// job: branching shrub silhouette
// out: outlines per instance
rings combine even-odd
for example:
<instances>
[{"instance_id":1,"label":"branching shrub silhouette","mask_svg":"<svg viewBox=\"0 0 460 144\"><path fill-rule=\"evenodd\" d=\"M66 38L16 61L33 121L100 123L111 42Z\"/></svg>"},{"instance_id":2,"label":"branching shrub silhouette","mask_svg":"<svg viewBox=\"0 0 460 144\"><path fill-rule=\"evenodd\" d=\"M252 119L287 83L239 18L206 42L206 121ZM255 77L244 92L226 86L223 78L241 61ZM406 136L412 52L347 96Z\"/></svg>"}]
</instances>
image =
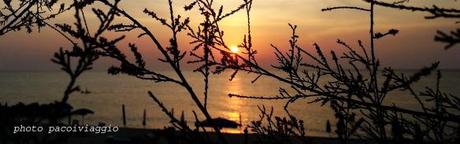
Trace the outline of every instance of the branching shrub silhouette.
<instances>
[{"instance_id":1,"label":"branching shrub silhouette","mask_svg":"<svg viewBox=\"0 0 460 144\"><path fill-rule=\"evenodd\" d=\"M83 72L91 69L91 64L99 57L85 45L85 48L82 48L54 26L48 22L60 14L72 9L75 5L66 6L66 3L60 3L56 0L46 1L48 0L22 0L18 1L4 0L2 4L6 5L0 11L0 37L11 32L19 31L24 28L28 33L32 32L35 26L39 32L41 28L47 26L57 31L74 45L72 51L60 49L51 61L61 66L61 69L69 75L70 80L64 92L62 100L47 104L40 104L36 103L26 104L20 103L10 106L0 104L0 113L2 117L0 121L0 143L62 143L66 142L70 134L57 134L53 136L41 133L26 133L12 134L13 126L41 126L43 127L61 125L65 125L64 121L68 120L68 125L72 125L72 121L71 117L74 115L83 115L92 114L91 110L84 108L74 110L72 106L67 103L70 95L75 92L80 91L80 88L76 84L76 80ZM70 63L74 58L78 59L75 66ZM83 29L80 21L79 29L81 32ZM59 8L57 11L56 8L59 3Z\"/></svg>"},{"instance_id":2,"label":"branching shrub silhouette","mask_svg":"<svg viewBox=\"0 0 460 144\"><path fill-rule=\"evenodd\" d=\"M302 120L298 120L293 116L290 115L287 119L286 117L283 118L273 115L273 107L268 110L264 106L258 107L260 111L259 120L252 121L249 126L256 135L258 137L254 143L274 144L287 143L310 143L306 137L306 130L304 126L304 122Z\"/></svg>"},{"instance_id":3,"label":"branching shrub silhouette","mask_svg":"<svg viewBox=\"0 0 460 144\"><path fill-rule=\"evenodd\" d=\"M20 0L16 1L8 0L3 0L4 7L0 10L0 35L3 35L9 32L14 31L19 31L22 29L26 29L29 33L33 31L33 27L37 27L39 31L43 26L50 25L46 22L53 19L58 15L70 9L73 6L67 5L62 1L54 0ZM55 7L59 7L58 11Z\"/></svg>"},{"instance_id":4,"label":"branching shrub silhouette","mask_svg":"<svg viewBox=\"0 0 460 144\"><path fill-rule=\"evenodd\" d=\"M119 0L112 1L102 0L94 0L92 1L74 1L73 5L76 12L75 17L77 23L73 26L66 24L56 24L56 29L65 34L72 39L78 39L82 41L84 49L77 47L75 48L80 55L74 55L80 57L79 59L85 61L88 68L97 57L92 57L92 53L96 53L100 56L113 58L121 63L119 66L113 66L107 71L111 74L125 74L146 80L150 80L158 83L163 82L174 83L182 87L186 90L201 112L207 120L213 119L207 109L207 102L209 85L208 85L211 72L210 68L218 62L214 56L216 52L222 54L226 63L236 63L232 59L223 38L224 35L219 26L219 22L235 13L244 9L249 13L250 5L252 1L246 1L235 9L225 14L222 6L217 10L213 1L197 0L184 7L187 12L193 9L198 10L205 20L195 29L189 25L190 19L188 18L183 19L180 15L176 16L174 12L172 0L168 1L170 13L170 18L166 19L159 16L153 11L146 9L143 12L148 15L171 31L172 36L169 41L169 45L165 47L158 40L156 36L151 29L145 26L137 19L119 7ZM124 33L132 32L135 30L141 30L139 37L148 37L154 44L156 48L162 55L160 61L168 64L174 71L178 78L170 77L146 67L146 63L142 54L138 52L137 46L133 43L128 44L135 59L132 63L124 53L120 51L118 43L125 38ZM187 52L179 47L177 37L178 33L188 30L188 34L192 39L192 43L195 47L188 53L196 59L186 63L200 65L194 71L202 74L204 78L204 100L200 100L198 95L190 84L189 80L185 77L182 69L182 65ZM151 91L147 92L166 114L170 117L172 125L181 131L190 140L195 138L195 130L204 129L198 126L194 129L187 125L186 120L176 118L172 110L168 110L158 98ZM99 3L104 5L107 10L96 8L92 8L93 14L97 16L99 23L94 34L90 35L84 12L86 8L90 7L94 3ZM123 35L111 40L107 39L102 35L109 32L118 32ZM214 126L214 130L218 134L220 143L227 143L221 132L218 126ZM81 70L86 70L85 64L79 69L67 73L78 76ZM128 23L117 23L114 21L121 19L128 20ZM218 47L223 47L227 50L214 51ZM69 71L64 65L64 70ZM89 53L85 53L88 48ZM56 55L57 58L62 56Z\"/></svg>"},{"instance_id":5,"label":"branching shrub silhouette","mask_svg":"<svg viewBox=\"0 0 460 144\"><path fill-rule=\"evenodd\" d=\"M391 3L390 2L386 2L374 0L363 0L368 3L372 3L379 6L396 9L417 12L423 12L431 14L429 16L425 16L426 19L435 19L442 18L455 19L459 19L460 17L460 9L452 8L446 8L435 5L434 5L430 7L423 7L411 6L407 4L404 4L409 2L409 0L403 0ZM460 43L460 28L455 29L457 30L453 30L448 33L438 30L437 33L434 38L435 41L441 42L446 44L445 49L448 49Z\"/></svg>"},{"instance_id":6,"label":"branching shrub silhouette","mask_svg":"<svg viewBox=\"0 0 460 144\"><path fill-rule=\"evenodd\" d=\"M79 86L76 86L76 82L79 76L83 73L92 69L93 62L99 58L99 54L96 50L97 47L92 46L94 45L89 45L86 39L80 39L80 43L68 37L61 31L57 28L65 29L64 26L58 25L54 26L50 25L48 26L52 28L67 38L67 39L73 46L71 50L65 50L62 48L54 54L54 58L51 61L61 66L61 70L67 73L70 78L69 84L67 86L64 92L64 95L62 99L62 102L66 103L69 98L71 93L81 90ZM75 7L75 15L76 21L75 25L76 29L72 35L89 35L88 27L86 21L86 20L80 18L80 15L84 16L83 12L77 8L82 6L76 3L71 6ZM72 65L72 61L76 61L76 65Z\"/></svg>"},{"instance_id":7,"label":"branching shrub silhouette","mask_svg":"<svg viewBox=\"0 0 460 144\"><path fill-rule=\"evenodd\" d=\"M71 93L80 90L78 86L75 83L78 76L85 71L90 70L92 64L98 57L90 47L86 45L82 48L73 40L60 31L53 25L47 21L50 21L60 14L70 10L76 6L75 4L70 5L66 5L66 2L59 2L56 0L18 0L20 1L3 0L4 7L0 10L0 36L7 34L9 32L19 31L24 28L28 33L32 32L34 27L37 27L38 31L43 27L47 26L58 32L68 40L75 47L70 51L61 49L55 53L53 60L51 61L61 66L61 69L69 75L70 81L64 93L62 102L66 103ZM78 32L85 33L83 27L81 19L78 19ZM72 66L71 62L73 58L78 58L76 66ZM81 13L76 10L76 14L78 15ZM60 8L56 10L57 6ZM82 43L85 44L84 39Z\"/></svg>"},{"instance_id":8,"label":"branching shrub silhouette","mask_svg":"<svg viewBox=\"0 0 460 144\"><path fill-rule=\"evenodd\" d=\"M252 0L246 0L237 8L225 14L222 6L216 9L213 0L195 0L183 8L187 11L198 10L204 19L197 28L192 28L189 24L191 20L174 15L173 0L168 0L170 18L166 19L159 16L153 11L147 9L143 11L171 31L172 36L167 47L163 46L152 31L137 19L119 7L120 0L94 0L78 1L74 0L69 8L61 8L60 12L71 9L75 10L75 25L61 24L54 25L42 23L50 18L43 16L39 17L40 11L30 17L20 13L35 13L27 11L9 15L2 11L3 23L12 23L3 26L1 34L23 28L29 29L34 25L42 26L47 25L58 31L70 41L77 39L81 41L80 46L75 43L72 51L60 50L55 56L54 62L59 64L72 78L62 101L66 102L70 94L78 89L74 83L79 75L90 68L93 62L99 57L109 57L119 61L120 65L109 68L109 74L125 74L145 80L174 83L187 90L196 105L207 120L213 119L207 109L207 104L210 74L217 74L227 71L234 71L230 79L234 78L240 70L258 75L252 82L256 82L260 77L266 76L290 85L290 90L281 88L278 96L272 97L229 94L230 97L276 100L288 100L284 108L288 112L290 104L298 100L306 100L331 107L337 119L335 132L342 143L348 143L350 139L357 138L374 143L453 143L459 141L459 123L460 99L454 95L444 93L439 89L441 73L437 70L437 84L435 88L429 88L418 94L413 87L416 82L436 71L438 62L426 67L411 75L398 72L389 67L381 68L379 60L376 56L374 41L389 35L397 35L398 30L391 29L386 32L375 32L374 27L374 7L380 6L406 10L427 12L433 15L426 18L459 18L459 10L442 8L436 6L424 8L403 5L407 0L391 3L372 0L364 0L369 4L369 8L346 6L326 8L322 11L345 9L362 11L368 13L370 22L369 45L358 40L358 49L341 40L336 42L347 50L341 56L332 50L328 56L319 45L314 43L313 53L297 45L299 37L296 33L297 26L289 23L292 33L289 43L289 51L284 52L272 44L278 63L272 66L288 75L284 77L270 71L258 64L252 42L250 15ZM157 71L147 68L143 56L133 42L128 45L136 60L132 61L120 50L119 42L125 39L124 33L140 31L139 37L148 37L162 55L161 61L167 63L174 71L178 78L168 76ZM255 121L251 126L258 135L263 136L277 135L281 137L294 136L302 137L306 135L303 124L290 113L288 119L275 118L262 107L261 115L268 118L265 126L262 121ZM224 39L224 33L219 26L220 21L239 11L246 11L248 28L239 47L245 50L242 54L232 54ZM161 102L159 98L149 91L148 93L170 119L173 127L179 130L187 143L196 140L211 142L207 137L197 133L198 129L205 129L199 126L192 128L186 123L183 117L179 118ZM187 53L196 59L186 63L200 65L194 70L203 75L205 88L202 101L183 73L182 66ZM408 109L396 105L390 106L383 103L391 93L398 90L408 91L421 107L421 111ZM446 43L449 48L459 43L458 32L447 33L439 32L434 40ZM189 51L179 48L177 34L186 31L192 39L193 49ZM99 20L94 33L90 33L84 12L89 7ZM104 34L109 32L121 32L119 37L112 39L105 38ZM73 69L69 64L71 57L79 59L79 65ZM220 143L227 143L216 125L214 129L220 137ZM23 4L19 7L26 7L46 1L24 1L32 4ZM91 8L94 3L102 4L104 8ZM115 23L118 19L128 20L128 23ZM307 63L304 59L310 59L314 63ZM217 54L221 54L221 60L216 59ZM197 121L199 121L197 114L193 111ZM326 79L326 83L319 82Z\"/></svg>"},{"instance_id":9,"label":"branching shrub silhouette","mask_svg":"<svg viewBox=\"0 0 460 144\"><path fill-rule=\"evenodd\" d=\"M374 41L388 35L396 35L399 30L391 29L384 33L374 32L374 9L376 5L386 5L381 2L369 0L370 8L365 8L350 6L341 6L322 9L326 11L341 9L346 9L362 11L369 13L370 19L370 43L367 48L362 42L358 41L360 53L345 42L338 39L337 43L348 50L339 57L334 51L330 52L331 59L328 58L319 45L314 44L314 52L309 52L296 44L298 37L295 32L297 27L290 24L293 33L289 41L290 49L287 53L282 52L274 45L275 55L278 60L278 65L272 66L286 73L289 77L282 77L270 72L242 57L238 57L252 69L243 67L238 69L274 78L291 86L293 92L280 88L280 94L274 97L252 96L229 94L230 97L258 99L288 99L284 109L288 112L288 105L300 99L306 99L310 102L319 102L323 105L328 104L334 110L337 121L335 132L342 143L348 143L352 137L368 140L373 143L400 143L404 142L417 143L454 143L458 141L457 131L460 120L458 114L460 109L457 109L458 97L439 91L439 83L441 76L439 70L436 89L427 88L425 92L418 94L413 88L414 83L427 76L437 69L438 61L430 66L421 69L413 75L407 76L403 73L399 73L389 67L382 69L375 54ZM421 111L406 109L399 105L388 106L383 102L391 92L398 90L408 91L417 101L421 107ZM421 11L427 11L433 14L432 18L439 17L448 17L454 14L457 10L453 9L441 9L436 7L432 9L427 8ZM315 62L313 63L303 62L305 56ZM319 80L327 80L323 85ZM384 81L379 81L380 77ZM453 11L448 13L445 11Z\"/></svg>"}]
</instances>

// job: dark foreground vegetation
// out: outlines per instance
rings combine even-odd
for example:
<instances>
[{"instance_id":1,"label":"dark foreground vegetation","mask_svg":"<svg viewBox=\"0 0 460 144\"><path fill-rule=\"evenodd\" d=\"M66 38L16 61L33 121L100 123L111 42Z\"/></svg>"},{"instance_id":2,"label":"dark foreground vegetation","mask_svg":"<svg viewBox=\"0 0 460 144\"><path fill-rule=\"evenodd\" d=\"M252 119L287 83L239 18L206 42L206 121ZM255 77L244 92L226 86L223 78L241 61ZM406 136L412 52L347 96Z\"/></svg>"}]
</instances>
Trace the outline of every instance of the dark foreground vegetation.
<instances>
[{"instance_id":1,"label":"dark foreground vegetation","mask_svg":"<svg viewBox=\"0 0 460 144\"><path fill-rule=\"evenodd\" d=\"M292 33L287 52L273 45L275 57L278 63L272 64L273 68L283 71L285 75L279 75L257 63L257 52L252 43L250 13L253 1L245 0L235 9L226 9L222 6L216 5L213 0L194 0L184 7L185 11L200 14L200 19L185 18L175 14L176 9L183 6L175 6L172 0L169 0L169 15L158 15L154 10L138 8L169 30L171 36L167 44L160 43L154 30L146 26L119 6L123 1L127 3L132 1L108 0L77 0L64 2L55 0L21 0L17 1L3 0L3 8L0 14L0 36L24 29L28 32L44 27L48 27L58 32L73 45L69 48L61 48L56 52L52 61L60 66L69 76L69 83L65 90L61 101L42 105L35 104L25 105L19 104L12 106L2 105L1 134L0 138L2 143L53 143L68 142L69 136L53 136L48 140L46 135L34 137L10 134L11 126L18 123L45 124L60 124L75 113L67 102L72 93L80 91L77 82L79 76L92 68L93 62L102 57L114 59L119 64L108 68L108 73L115 75L123 74L155 83L173 83L186 90L196 106L200 111L192 111L196 122L217 120L208 111L207 104L210 78L225 71L233 71L230 81L240 72L254 73L254 84L261 77L267 77L291 85L290 89L279 88L279 94L271 97L229 94L230 97L266 100L287 100L284 110L288 113L286 117L273 116L271 109L260 106L260 120L255 120L247 127L254 139L247 143L316 143L307 136L306 125L289 112L289 104L300 100L321 104L334 110L335 120L326 123L325 130L337 136L333 143L432 143L460 143L460 98L452 94L443 93L439 86L443 76L438 69L439 62L435 62L413 74L407 74L395 71L390 67L382 67L376 53L377 48L374 43L384 37L397 35L400 30L392 29L382 32L375 31L375 7L386 7L401 11L410 11L426 13L428 19L446 18L457 20L460 16L460 10L435 6L429 7L418 7L410 6L409 0L390 2L371 0L363 0L369 7L340 6L321 9L325 11L344 10L360 11L369 14L369 38L366 43L360 40L354 46L339 39L336 43L347 50L340 55L334 51L325 52L319 44L314 44L312 49L296 45L300 38L296 33L297 26L289 23ZM221 133L220 125L211 126L213 133L202 125L190 125L180 116L164 104L154 91L146 92L171 121L170 127L164 130L166 135L168 130L174 131L172 139L179 138L181 143L231 143L229 137ZM124 53L120 49L127 46L120 44L128 33L148 38L155 46L152 50L162 55L158 60L164 63L176 73L174 77L168 76L159 71L149 67L136 46L136 41L128 41L131 53ZM224 37L224 33L219 26L220 22L238 12L245 13L247 17L247 32L239 46L244 51L240 54L231 53ZM387 105L383 102L394 91L406 91L419 103L420 110L407 109L399 105ZM190 85L190 78L184 76L183 69L184 65L191 65L195 67L194 71L203 75L204 93L197 93L195 88ZM449 33L440 31L435 36L434 40L447 44L446 49L454 50L460 41L459 28ZM436 86L427 88L420 92L414 90L413 84L431 74L437 75ZM179 33L187 33L192 49L186 49L179 46L177 37ZM63 13L73 13L72 23L53 23L54 17ZM87 21L87 15L95 15L98 19L92 23ZM191 26L190 21L200 21L198 26ZM104 37L108 33L116 33L112 38ZM326 84L318 82L327 78Z\"/></svg>"}]
</instances>

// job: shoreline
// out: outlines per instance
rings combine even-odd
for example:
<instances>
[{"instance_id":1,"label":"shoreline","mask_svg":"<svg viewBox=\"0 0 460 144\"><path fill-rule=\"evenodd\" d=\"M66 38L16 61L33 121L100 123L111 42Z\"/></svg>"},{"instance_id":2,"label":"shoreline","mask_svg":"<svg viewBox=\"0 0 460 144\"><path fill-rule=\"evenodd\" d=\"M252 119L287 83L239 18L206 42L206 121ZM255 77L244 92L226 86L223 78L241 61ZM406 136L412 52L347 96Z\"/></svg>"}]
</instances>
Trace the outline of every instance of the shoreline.
<instances>
[{"instance_id":1,"label":"shoreline","mask_svg":"<svg viewBox=\"0 0 460 144\"><path fill-rule=\"evenodd\" d=\"M171 140L174 141L180 140L179 131L173 131L166 129L158 129L136 128L131 128L121 127L119 131L115 133L95 134L85 134L81 135L77 134L72 134L69 138L67 142L70 144L91 143L105 144L118 143L136 143L140 144L147 143L151 143L166 144L171 143ZM257 135L253 133L249 133L246 140L244 134L228 133L223 133L228 142L232 144L243 144L247 139L247 143L254 143L257 139ZM333 137L306 136L306 140L310 143L333 144L338 143L338 139ZM218 136L213 132L208 132L210 139L215 140ZM294 141L302 142L298 138L290 138ZM171 137L171 134L176 136ZM203 131L199 133L204 134Z\"/></svg>"}]
</instances>

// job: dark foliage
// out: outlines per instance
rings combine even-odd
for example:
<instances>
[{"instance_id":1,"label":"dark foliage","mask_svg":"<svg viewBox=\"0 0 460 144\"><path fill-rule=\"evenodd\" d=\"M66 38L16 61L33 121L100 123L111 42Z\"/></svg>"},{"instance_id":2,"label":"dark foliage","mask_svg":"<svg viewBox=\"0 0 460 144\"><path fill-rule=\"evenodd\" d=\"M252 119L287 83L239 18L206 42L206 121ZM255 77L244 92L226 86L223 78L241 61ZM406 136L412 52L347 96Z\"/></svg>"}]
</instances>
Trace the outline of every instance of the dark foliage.
<instances>
[{"instance_id":1,"label":"dark foliage","mask_svg":"<svg viewBox=\"0 0 460 144\"><path fill-rule=\"evenodd\" d=\"M311 103L319 103L332 109L336 118L335 129L328 125L328 131L334 131L341 143L349 143L351 139L358 139L372 143L454 143L459 141L460 121L460 99L452 94L445 94L439 89L441 74L438 70L436 88L427 87L423 92L414 91L413 85L426 76L436 72L439 62L435 62L413 74L399 72L389 67L381 68L374 42L384 37L397 35L400 30L390 29L386 32L378 32L374 31L375 7L379 6L405 10L424 12L431 14L427 19L444 18L459 18L460 10L437 7L416 7L404 5L408 0L390 3L373 0L364 0L370 7L341 6L322 9L328 11L342 9L355 10L369 14L369 45L357 40L357 46L353 46L339 39L336 43L346 50L340 55L333 50L327 53L319 44L314 44L312 49L305 49L297 44L300 37L296 32L297 25L288 24L292 31L287 52L272 44L277 62L271 66L287 75L279 75L259 65L256 58L257 51L253 49L250 18L252 0L246 0L236 8L228 11L222 6L216 6L213 0L194 0L183 8L188 12L197 11L203 19L196 28L189 24L192 20L175 14L173 0L168 0L169 8L169 18L164 18L152 10L144 9L143 12L170 31L171 36L167 46L160 43L152 29L146 26L119 6L120 0L103 0L75 1L67 8L62 4L58 13L73 9L75 24L52 24L45 23L55 15L42 16L49 11L29 11L33 5L44 4L50 9L58 1L21 1L17 12L9 3L12 1L4 0L7 6L1 14L3 27L0 34L25 28L30 32L32 27L48 26L59 32L73 44L72 50L61 50L55 54L54 61L72 78L64 94L63 102L67 101L71 93L79 90L75 83L78 77L85 71L90 70L94 61L101 57L109 57L120 63L109 68L107 72L114 75L123 74L158 83L173 83L186 90L200 112L209 121L213 119L207 108L209 81L213 73L219 74L225 71L232 71L231 80L241 71L255 74L254 84L262 76L269 77L289 85L289 88L279 88L278 96L250 96L229 94L230 97L270 100L287 100L284 110L288 113L288 118L274 117L271 112L261 107L261 119L252 123L250 127L259 137L259 143L290 143L293 137L304 143L308 142L305 138L306 132L302 121L289 113L289 105L299 100L306 100ZM170 119L172 129L178 130L181 138L186 142L217 143L209 138L205 128L199 125L191 126L184 120L184 111L179 118L151 91L147 93ZM126 33L137 33L139 38L146 37L154 44L154 49L162 55L158 60L167 64L175 73L175 77L168 76L157 70L146 67L147 63L134 42L129 42L130 54L122 52L120 42L125 40ZM242 54L231 53L224 39L224 31L218 26L222 20L240 11L245 11L247 16L247 32L239 46L243 50ZM389 105L385 101L395 91L406 91L419 103L420 110L407 109L397 104ZM195 88L190 85L189 78L185 77L182 64L191 64L197 67L193 70L203 76L204 92L201 99ZM459 43L458 30L451 33L439 32L434 40L446 43L448 49ZM192 49L188 50L178 46L178 33L186 33L191 39ZM90 24L97 29L91 33L84 14L88 9L92 10L91 14L97 17L98 21ZM218 143L227 143L220 131L220 127L214 125L213 129L219 136ZM116 33L116 37L111 39L104 37L108 32ZM191 61L183 62L186 56L193 57ZM76 66L71 65L71 59L78 61ZM194 110L196 122L200 121ZM101 5L93 8L94 2ZM128 21L124 23L117 23L118 20ZM128 57L134 57L134 61ZM200 129L205 133L199 133Z\"/></svg>"},{"instance_id":2,"label":"dark foliage","mask_svg":"<svg viewBox=\"0 0 460 144\"><path fill-rule=\"evenodd\" d=\"M81 47L74 43L75 50L66 52L60 52L56 54L56 63L60 64L63 68L72 78L77 77L84 71L90 69L93 61L100 57L108 57L118 61L120 65L110 67L108 71L112 75L122 74L126 74L140 79L153 81L157 83L167 82L176 84L186 90L207 121L213 119L206 108L207 104L209 84L211 69L218 61L214 56L216 52L225 55L221 62L231 63L235 64L234 59L230 54L223 38L224 33L219 29L219 22L239 11L245 9L249 12L250 5L251 1L246 1L235 9L225 13L222 5L217 10L213 1L196 0L183 8L187 11L197 10L204 19L196 28L192 28L189 24L191 20L174 14L173 3L171 0L168 1L170 13L169 18L163 18L147 8L142 11L171 31L172 37L170 38L168 46L163 46L158 40L152 29L145 26L137 19L119 7L119 1L95 0L97 1L83 2L74 1L75 17L76 22L73 26L66 24L57 24L56 29L71 39L77 39L81 41ZM119 42L123 41L126 33L136 33L139 32L138 37L148 37L154 44L156 49L161 55L160 61L168 64L175 73L176 77L167 76L159 71L146 67L147 64L135 43L131 43L128 45L131 50L134 61L130 60L127 55L120 50ZM203 96L205 100L200 100L199 96L184 75L182 70L183 58L188 54L197 59L186 62L189 64L194 64L198 66L195 71L203 75L203 78L205 87ZM205 136L197 136L195 132L199 129L206 130L200 126L196 126L192 129L183 119L176 118L172 110L168 110L164 104L150 91L149 94L171 120L173 128L180 130L186 138L193 139L204 139ZM180 48L177 41L177 35L182 32L187 32L187 35L191 37L194 48L188 52ZM89 33L89 27L94 27L86 23L85 13L86 9L91 9L98 20L95 33ZM82 65L72 69L68 65L66 59L74 56L80 61ZM111 40L104 37L104 33L115 32L121 35ZM220 137L219 143L227 143L221 134L218 126L213 126L214 130ZM93 3L102 4L104 8L92 8ZM68 91L74 91L79 89L71 84ZM227 51L215 51L216 48L225 47ZM116 20L124 20L128 23L117 23ZM67 54L71 54L66 57L61 55ZM77 55L71 55L77 51ZM198 116L196 121L199 121Z\"/></svg>"},{"instance_id":3,"label":"dark foliage","mask_svg":"<svg viewBox=\"0 0 460 144\"><path fill-rule=\"evenodd\" d=\"M37 27L39 31L42 27L50 25L46 22L54 18L58 15L70 9L73 6L67 5L63 2L59 2L58 0L19 0L15 1L9 0L2 0L4 7L1 8L0 13L0 35L3 35L9 32L14 31L18 31L24 29L28 32L32 32L33 27Z\"/></svg>"},{"instance_id":4,"label":"dark foliage","mask_svg":"<svg viewBox=\"0 0 460 144\"><path fill-rule=\"evenodd\" d=\"M48 26L58 32L73 44L72 50L65 50L62 48L54 54L54 58L51 61L61 66L61 70L65 72L69 75L70 80L64 92L62 100L47 104L32 103L27 105L20 103L12 106L4 105L0 105L0 115L2 115L0 121L0 143L62 143L67 141L69 134L48 135L43 133L28 133L12 134L13 127L22 125L27 126L40 126L45 127L49 126L66 125L62 122L68 120L67 124L71 125L72 115L85 115L95 113L90 110L85 108L79 109L72 111L73 107L67 103L70 95L75 92L80 91L80 87L75 85L77 78L85 71L90 70L93 63L98 57L93 50L86 45L82 48L54 26L48 22L57 16L69 10L74 7L79 7L75 4L66 6L66 3L55 0L21 0L17 1L3 0L5 7L0 10L0 36L4 35L10 32L19 31L25 28L29 34L35 26L39 30L43 27ZM79 26L78 32L83 33L82 22L80 21L75 24ZM76 65L71 64L76 59ZM57 6L60 9L56 10Z\"/></svg>"},{"instance_id":5,"label":"dark foliage","mask_svg":"<svg viewBox=\"0 0 460 144\"><path fill-rule=\"evenodd\" d=\"M273 115L273 107L269 110L264 107L258 107L261 113L259 116L261 119L254 121L253 120L249 126L252 130L252 131L256 133L257 139L254 143L272 144L280 144L301 143L308 143L308 140L306 136L306 130L304 126L304 121L296 119L296 117L290 115L288 118L284 117L283 118Z\"/></svg>"},{"instance_id":6,"label":"dark foliage","mask_svg":"<svg viewBox=\"0 0 460 144\"><path fill-rule=\"evenodd\" d=\"M375 0L363 0L368 3L372 3L379 6L396 9L401 10L405 10L415 12L422 12L430 14L430 15L424 17L427 19L435 19L442 18L453 19L458 20L460 17L460 9L456 8L447 8L434 5L430 7L423 7L411 6L408 4L410 0L402 0L395 2L387 2ZM445 49L448 49L460 43L460 36L459 34L460 28L455 29L457 30L453 30L448 33L438 30L436 36L435 34L434 40L446 44Z\"/></svg>"},{"instance_id":7,"label":"dark foliage","mask_svg":"<svg viewBox=\"0 0 460 144\"><path fill-rule=\"evenodd\" d=\"M335 116L337 120L335 133L342 143L347 143L352 139L359 139L373 143L454 143L458 141L457 133L460 120L458 114L460 110L456 106L458 97L439 91L440 72L438 71L437 88L426 87L426 92L417 93L412 86L421 79L436 71L438 62L421 69L417 72L410 75L396 71L389 67L382 69L376 56L374 41L389 35L396 35L399 30L391 29L386 33L374 32L374 7L379 6L390 6L380 1L367 1L371 7L367 8L351 6L341 6L322 9L325 11L343 9L356 10L369 13L370 23L369 46L365 46L362 41L358 41L358 48L354 48L342 40L338 40L337 44L345 48L345 52L340 56L333 49L328 56L318 44L314 44L312 51L306 50L296 44L299 37L296 33L297 26L289 24L293 32L289 44L289 51L283 53L278 47L273 46L278 63L273 67L287 74L287 77L277 75L246 59L242 56L237 56L244 64L251 67L238 67L237 69L254 73L259 75L255 80L262 76L270 77L290 85L290 90L281 87L279 95L273 97L261 96L250 96L229 94L230 97L270 100L287 100L284 108L287 112L289 104L301 99L305 99L312 103L326 104L335 111ZM406 91L416 100L421 109L417 110L407 109L398 104L387 105L384 101L392 95L391 91ZM428 8L419 11L428 11L434 15L432 18L454 16L457 10L440 8ZM418 12L418 8L408 8L401 5L400 9L410 9ZM400 6L402 2L390 4ZM307 58L314 62L305 62ZM262 124L257 127L266 128ZM444 38L450 36L444 34Z\"/></svg>"}]
</instances>

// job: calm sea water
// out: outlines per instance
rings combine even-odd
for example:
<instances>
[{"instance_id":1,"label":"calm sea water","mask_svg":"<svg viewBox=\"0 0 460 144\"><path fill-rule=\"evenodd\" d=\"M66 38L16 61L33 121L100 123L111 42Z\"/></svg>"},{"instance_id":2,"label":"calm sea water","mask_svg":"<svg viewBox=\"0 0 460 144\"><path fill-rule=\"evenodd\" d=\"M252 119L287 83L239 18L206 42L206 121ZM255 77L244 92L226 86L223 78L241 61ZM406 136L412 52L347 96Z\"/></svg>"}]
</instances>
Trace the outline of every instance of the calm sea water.
<instances>
[{"instance_id":1,"label":"calm sea water","mask_svg":"<svg viewBox=\"0 0 460 144\"><path fill-rule=\"evenodd\" d=\"M109 75L105 72L90 72L84 74L78 82L82 88L92 92L88 94L74 93L68 101L76 108L88 108L94 110L96 114L77 119L93 124L100 122L122 126L122 115L121 108L122 104L126 104L127 121L128 127L135 127L142 128L142 116L145 108L147 112L147 128L162 128L168 125L169 120L159 109L152 99L148 96L147 92L151 91L160 98L168 108L174 108L175 115L179 117L183 110L188 121L194 121L193 110L202 118L201 114L188 94L184 89L174 84L149 82L122 75L114 76ZM259 96L273 96L278 94L279 87L290 88L278 81L264 76L252 85L251 81L257 76L241 72L233 81L229 81L230 72L220 75L213 75L210 82L209 101L208 108L213 117L221 117L237 121L241 121L243 125L247 125L251 121L259 119L259 111L257 107L264 105L268 108L274 106L276 116L286 116L283 108L285 101L265 101L234 98L228 97L228 93ZM0 72L0 103L14 104L20 102L29 103L33 102L48 103L61 99L68 80L65 74L61 72ZM302 99L290 106L290 112L305 121L305 125L308 130L308 135L328 135L324 132L326 120L335 120L331 110L318 104L309 104ZM460 94L460 71L445 71L443 75L441 87L444 91L456 94ZM394 103L411 108L416 107L415 102L406 92L393 92L389 97L388 103ZM188 78L198 94L203 95L203 79L197 73L185 72ZM434 85L434 75L417 83L417 89ZM241 132L241 129L227 129L226 132ZM163 72L172 76L172 72Z\"/></svg>"}]
</instances>

